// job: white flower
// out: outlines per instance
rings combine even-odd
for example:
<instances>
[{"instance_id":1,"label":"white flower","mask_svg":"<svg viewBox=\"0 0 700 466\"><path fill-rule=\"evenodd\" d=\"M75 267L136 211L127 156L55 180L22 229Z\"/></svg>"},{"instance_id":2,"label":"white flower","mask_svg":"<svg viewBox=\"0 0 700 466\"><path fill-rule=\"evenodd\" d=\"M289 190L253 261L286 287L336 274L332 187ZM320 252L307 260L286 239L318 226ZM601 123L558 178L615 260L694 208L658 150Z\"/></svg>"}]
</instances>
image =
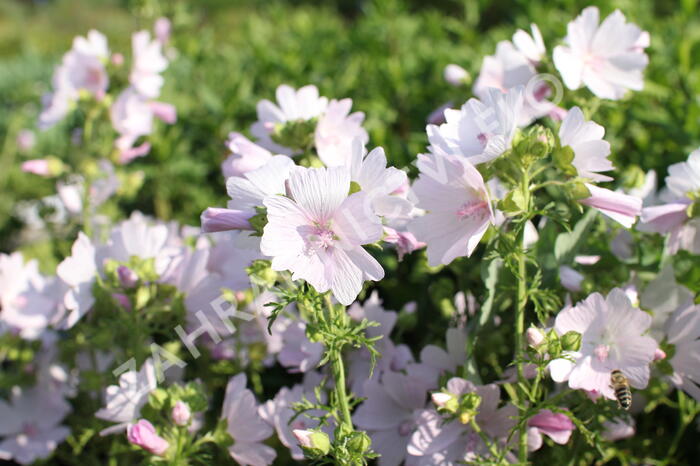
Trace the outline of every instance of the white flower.
<instances>
[{"instance_id":1,"label":"white flower","mask_svg":"<svg viewBox=\"0 0 700 466\"><path fill-rule=\"evenodd\" d=\"M612 178L598 173L615 169L608 157L610 153L610 144L603 139L605 132L604 127L592 121L586 121L580 107L573 107L568 112L560 127L559 136L562 146L570 146L574 153L574 159L572 163L577 170L580 177L589 179L597 182L613 180Z\"/></svg>"},{"instance_id":2,"label":"white flower","mask_svg":"<svg viewBox=\"0 0 700 466\"><path fill-rule=\"evenodd\" d=\"M275 128L275 124L290 122L307 121L322 115L328 106L328 98L320 97L316 86L308 85L297 90L287 85L280 85L276 91L278 106L266 99L261 101L257 105L257 111L258 121L251 126L251 133L259 139L258 144L274 152L289 155L293 153L291 149L278 145L271 140L270 135Z\"/></svg>"},{"instance_id":3,"label":"white flower","mask_svg":"<svg viewBox=\"0 0 700 466\"><path fill-rule=\"evenodd\" d=\"M658 346L654 339L646 335L652 320L650 315L634 307L623 290L615 287L605 299L600 293L593 293L585 300L560 312L557 316L554 328L560 336L572 331L581 334L581 344L578 351L565 351L562 358L553 360L549 365L552 378L557 382L568 381L570 388L597 392L609 399L616 399L610 383L612 370L621 370L634 388L645 388L649 378L649 365L653 360L655 351Z\"/></svg>"},{"instance_id":4,"label":"white flower","mask_svg":"<svg viewBox=\"0 0 700 466\"><path fill-rule=\"evenodd\" d=\"M431 152L441 151L447 154L466 157L473 164L479 164L493 160L510 148L511 143L516 131L523 104L523 89L519 87L509 91L505 94L497 89L488 89L486 97L482 101L472 98L463 105L460 110L450 109L445 110L446 123L439 126L429 124L426 129L428 134Z\"/></svg>"},{"instance_id":5,"label":"white flower","mask_svg":"<svg viewBox=\"0 0 700 466\"><path fill-rule=\"evenodd\" d=\"M677 387L684 390L700 403L700 306L693 304L692 300L680 306L671 316L665 325L665 332L668 344L673 345L674 349L673 355L669 361L673 371L670 377L671 382Z\"/></svg>"},{"instance_id":6,"label":"white flower","mask_svg":"<svg viewBox=\"0 0 700 466\"><path fill-rule=\"evenodd\" d=\"M133 87L144 97L153 99L159 96L164 80L160 74L167 68L168 62L162 53L162 42L155 38L152 40L149 32L145 30L132 34L133 65L129 78L129 80Z\"/></svg>"},{"instance_id":7,"label":"white flower","mask_svg":"<svg viewBox=\"0 0 700 466\"><path fill-rule=\"evenodd\" d=\"M623 14L617 9L599 25L599 11L597 7L588 7L582 11L581 15L568 24L568 33L565 39L566 45L554 47L553 56L554 64L561 74L565 84L570 89L579 89L583 83L598 97L616 100L621 98L628 89L639 90L643 89L643 71L648 62L648 57L643 51L649 44L649 35L634 24L628 24Z\"/></svg>"},{"instance_id":8,"label":"white flower","mask_svg":"<svg viewBox=\"0 0 700 466\"><path fill-rule=\"evenodd\" d=\"M57 275L69 288L65 295L63 303L67 311L67 315L62 323L62 328L68 329L77 323L90 309L95 302L92 292L92 288L97 276L97 269L95 253L95 248L88 237L81 231L71 249L72 255L61 262L57 268Z\"/></svg>"},{"instance_id":9,"label":"white flower","mask_svg":"<svg viewBox=\"0 0 700 466\"><path fill-rule=\"evenodd\" d=\"M319 157L326 166L333 166L344 165L351 155L353 142L356 138L361 140L362 144L366 144L368 140L368 135L365 129L361 126L364 119L364 112L358 112L350 113L352 102L350 98L339 100L331 100L325 112L319 119L315 133L315 146Z\"/></svg>"},{"instance_id":10,"label":"white flower","mask_svg":"<svg viewBox=\"0 0 700 466\"><path fill-rule=\"evenodd\" d=\"M543 39L537 24L532 23L531 28L532 36L522 29L518 29L511 39L516 48L529 60L534 64L538 64L544 56L546 51Z\"/></svg>"},{"instance_id":11,"label":"white flower","mask_svg":"<svg viewBox=\"0 0 700 466\"><path fill-rule=\"evenodd\" d=\"M147 359L139 371L127 371L119 376L119 385L109 385L105 392L105 407L97 411L95 416L101 419L112 422L117 424L101 431L101 435L106 435L125 430L128 425L139 418L141 409L147 403L150 392L157 387L157 379L154 365L152 359Z\"/></svg>"}]
</instances>

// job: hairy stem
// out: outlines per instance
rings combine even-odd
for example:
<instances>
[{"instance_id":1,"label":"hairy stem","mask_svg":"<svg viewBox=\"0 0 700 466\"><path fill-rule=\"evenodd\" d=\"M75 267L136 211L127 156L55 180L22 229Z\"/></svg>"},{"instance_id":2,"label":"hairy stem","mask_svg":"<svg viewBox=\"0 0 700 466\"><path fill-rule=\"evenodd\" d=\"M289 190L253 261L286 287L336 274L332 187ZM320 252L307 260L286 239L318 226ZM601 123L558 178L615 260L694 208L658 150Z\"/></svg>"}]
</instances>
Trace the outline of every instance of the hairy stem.
<instances>
[{"instance_id":1,"label":"hairy stem","mask_svg":"<svg viewBox=\"0 0 700 466\"><path fill-rule=\"evenodd\" d=\"M523 387L527 382L524 376L523 363L523 358L524 346L523 341L525 329L525 312L528 299L526 269L525 234L525 226L521 224L521 230L518 239L518 266L517 279L518 283L517 292L517 302L515 322L515 355L517 367L517 374L519 386ZM524 424L519 427L519 461L522 465L527 463L527 426ZM529 178L527 170L523 170L521 183L521 187L524 203L528 211L530 210L530 199ZM519 413L521 419L524 416L525 408L524 396L519 407Z\"/></svg>"},{"instance_id":2,"label":"hairy stem","mask_svg":"<svg viewBox=\"0 0 700 466\"><path fill-rule=\"evenodd\" d=\"M340 410L340 415L338 420L343 427L346 433L353 432L353 427L346 387L345 370L342 354L342 348L338 348L333 352L332 363L333 376L335 381L335 394ZM330 320L337 322L344 318L342 315L338 315L336 308L333 304L330 295L326 295L326 302L329 312Z\"/></svg>"}]
</instances>

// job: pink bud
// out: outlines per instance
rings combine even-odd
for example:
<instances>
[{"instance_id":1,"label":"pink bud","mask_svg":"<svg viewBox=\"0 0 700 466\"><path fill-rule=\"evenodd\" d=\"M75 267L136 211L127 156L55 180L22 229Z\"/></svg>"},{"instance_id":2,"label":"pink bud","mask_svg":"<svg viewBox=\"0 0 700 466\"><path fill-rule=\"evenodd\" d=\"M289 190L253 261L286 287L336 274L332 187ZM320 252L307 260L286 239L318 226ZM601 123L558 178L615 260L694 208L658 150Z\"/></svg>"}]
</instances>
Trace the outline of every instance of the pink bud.
<instances>
[{"instance_id":1,"label":"pink bud","mask_svg":"<svg viewBox=\"0 0 700 466\"><path fill-rule=\"evenodd\" d=\"M168 124L174 124L177 120L177 112L175 107L171 104L163 102L155 101L151 101L149 105L155 117Z\"/></svg>"},{"instance_id":2,"label":"pink bud","mask_svg":"<svg viewBox=\"0 0 700 466\"><path fill-rule=\"evenodd\" d=\"M448 64L444 70L444 79L450 84L454 86L459 86L465 83L469 76L469 73L465 69L458 65L454 64Z\"/></svg>"},{"instance_id":3,"label":"pink bud","mask_svg":"<svg viewBox=\"0 0 700 466\"><path fill-rule=\"evenodd\" d=\"M526 332L526 338L528 343L531 347L536 348L543 344L545 340L545 336L543 332L539 329L534 327L530 327Z\"/></svg>"},{"instance_id":4,"label":"pink bud","mask_svg":"<svg viewBox=\"0 0 700 466\"><path fill-rule=\"evenodd\" d=\"M171 23L169 19L165 17L159 17L154 24L154 32L156 37L161 44L167 43L170 37L171 29Z\"/></svg>"},{"instance_id":5,"label":"pink bud","mask_svg":"<svg viewBox=\"0 0 700 466\"><path fill-rule=\"evenodd\" d=\"M177 401L172 410L171 415L174 423L179 426L186 426L189 422L191 418L191 411L188 405L181 401Z\"/></svg>"},{"instance_id":6,"label":"pink bud","mask_svg":"<svg viewBox=\"0 0 700 466\"><path fill-rule=\"evenodd\" d=\"M654 356L654 362L663 360L664 359L668 356L666 354L661 348L657 348L655 351Z\"/></svg>"},{"instance_id":7,"label":"pink bud","mask_svg":"<svg viewBox=\"0 0 700 466\"><path fill-rule=\"evenodd\" d=\"M111 61L113 65L119 67L123 65L125 60L123 54L119 53L114 53L111 57Z\"/></svg>"},{"instance_id":8,"label":"pink bud","mask_svg":"<svg viewBox=\"0 0 700 466\"><path fill-rule=\"evenodd\" d=\"M209 207L201 215L202 232L208 233L232 230L251 230L253 229L248 220L254 213L238 210Z\"/></svg>"},{"instance_id":9,"label":"pink bud","mask_svg":"<svg viewBox=\"0 0 700 466\"><path fill-rule=\"evenodd\" d=\"M18 133L16 142L19 149L23 151L27 151L34 147L36 140L35 134L31 130L23 129Z\"/></svg>"},{"instance_id":10,"label":"pink bud","mask_svg":"<svg viewBox=\"0 0 700 466\"><path fill-rule=\"evenodd\" d=\"M431 393L431 398L433 402L436 406L441 408L445 407L448 402L453 398L453 396L449 394L441 392Z\"/></svg>"},{"instance_id":11,"label":"pink bud","mask_svg":"<svg viewBox=\"0 0 700 466\"><path fill-rule=\"evenodd\" d=\"M127 430L127 438L130 443L134 444L155 455L162 457L169 447L169 443L157 434L153 425L149 421L142 419L135 424L130 425Z\"/></svg>"},{"instance_id":12,"label":"pink bud","mask_svg":"<svg viewBox=\"0 0 700 466\"><path fill-rule=\"evenodd\" d=\"M293 434L297 440L300 446L306 448L313 448L313 443L310 436L314 433L310 430L297 429L293 429Z\"/></svg>"},{"instance_id":13,"label":"pink bud","mask_svg":"<svg viewBox=\"0 0 700 466\"><path fill-rule=\"evenodd\" d=\"M21 166L22 171L45 177L51 176L50 164L48 160L44 159L36 159L23 162Z\"/></svg>"},{"instance_id":14,"label":"pink bud","mask_svg":"<svg viewBox=\"0 0 700 466\"><path fill-rule=\"evenodd\" d=\"M139 279L138 275L131 269L126 266L122 265L117 268L117 273L120 283L123 287L128 289L134 287L137 283Z\"/></svg>"},{"instance_id":15,"label":"pink bud","mask_svg":"<svg viewBox=\"0 0 700 466\"><path fill-rule=\"evenodd\" d=\"M123 308L128 311L131 311L132 309L131 303L129 299L125 294L119 293L113 293L112 296L119 304Z\"/></svg>"}]
</instances>

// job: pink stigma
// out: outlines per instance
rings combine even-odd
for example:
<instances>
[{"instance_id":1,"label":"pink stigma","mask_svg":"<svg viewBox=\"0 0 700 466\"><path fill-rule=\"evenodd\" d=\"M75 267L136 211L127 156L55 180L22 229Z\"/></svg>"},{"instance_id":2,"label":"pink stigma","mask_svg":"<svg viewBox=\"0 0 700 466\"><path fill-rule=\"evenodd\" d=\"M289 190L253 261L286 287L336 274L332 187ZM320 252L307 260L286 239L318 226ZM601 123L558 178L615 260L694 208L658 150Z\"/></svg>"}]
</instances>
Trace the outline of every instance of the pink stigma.
<instances>
[{"instance_id":1,"label":"pink stigma","mask_svg":"<svg viewBox=\"0 0 700 466\"><path fill-rule=\"evenodd\" d=\"M488 206L487 202L483 200L478 201L473 201L464 203L456 213L460 220L462 219L476 215L483 216L485 210Z\"/></svg>"},{"instance_id":2,"label":"pink stigma","mask_svg":"<svg viewBox=\"0 0 700 466\"><path fill-rule=\"evenodd\" d=\"M600 344L594 349L594 353L600 362L604 362L608 359L609 352L610 349L608 345Z\"/></svg>"},{"instance_id":3,"label":"pink stigma","mask_svg":"<svg viewBox=\"0 0 700 466\"><path fill-rule=\"evenodd\" d=\"M310 234L306 237L308 248L314 252L323 249L327 249L333 246L336 239L336 237L333 231L326 227L316 226Z\"/></svg>"}]
</instances>

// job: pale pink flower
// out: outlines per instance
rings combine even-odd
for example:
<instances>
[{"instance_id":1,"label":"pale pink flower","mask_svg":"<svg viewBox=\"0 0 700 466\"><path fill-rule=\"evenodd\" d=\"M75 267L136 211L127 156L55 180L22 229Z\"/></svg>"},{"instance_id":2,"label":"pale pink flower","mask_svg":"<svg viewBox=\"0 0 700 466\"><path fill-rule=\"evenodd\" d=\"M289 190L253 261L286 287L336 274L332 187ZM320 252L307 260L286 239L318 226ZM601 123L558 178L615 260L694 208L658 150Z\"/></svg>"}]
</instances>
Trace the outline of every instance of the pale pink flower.
<instances>
[{"instance_id":1,"label":"pale pink flower","mask_svg":"<svg viewBox=\"0 0 700 466\"><path fill-rule=\"evenodd\" d=\"M275 450L263 443L274 431L258 414L258 407L253 393L246 388L247 379L245 374L241 373L231 378L227 386L223 404L221 418L227 420L227 431L234 441L233 445L229 447L229 452L233 459L243 466L265 466L273 463L276 456Z\"/></svg>"},{"instance_id":2,"label":"pale pink flower","mask_svg":"<svg viewBox=\"0 0 700 466\"><path fill-rule=\"evenodd\" d=\"M288 323L288 325L281 334L282 346L277 356L278 362L290 372L308 372L314 370L322 359L324 348L322 343L309 341L306 335L306 323L299 321Z\"/></svg>"},{"instance_id":3,"label":"pale pink flower","mask_svg":"<svg viewBox=\"0 0 700 466\"><path fill-rule=\"evenodd\" d=\"M181 426L186 426L190 422L192 417L192 413L190 408L188 404L178 400L173 407L171 411L171 417L176 425Z\"/></svg>"},{"instance_id":4,"label":"pale pink flower","mask_svg":"<svg viewBox=\"0 0 700 466\"><path fill-rule=\"evenodd\" d=\"M427 211L426 215L413 219L408 226L409 231L420 241L426 242L429 265L448 264L458 257L470 256L489 226L494 223L494 217L488 192L481 175L471 163L465 158L438 153L418 155L419 179L412 185L418 200L417 207Z\"/></svg>"},{"instance_id":5,"label":"pale pink flower","mask_svg":"<svg viewBox=\"0 0 700 466\"><path fill-rule=\"evenodd\" d=\"M270 135L275 129L276 124L283 124L287 122L306 121L319 117L325 112L328 106L328 98L319 96L318 88L313 85L307 85L296 90L288 85L280 85L276 91L277 105L266 99L261 101L257 104L257 111L258 121L251 126L251 133L259 139L258 144L274 152L287 155L292 155L292 150L275 143L271 140Z\"/></svg>"},{"instance_id":6,"label":"pale pink flower","mask_svg":"<svg viewBox=\"0 0 700 466\"><path fill-rule=\"evenodd\" d=\"M668 320L665 327L665 332L667 343L674 346L675 350L673 357L669 361L674 372L670 377L671 382L677 387L685 391L700 402L700 366L698 362L700 358L700 306L693 304L692 300L677 309Z\"/></svg>"},{"instance_id":7,"label":"pale pink flower","mask_svg":"<svg viewBox=\"0 0 700 466\"><path fill-rule=\"evenodd\" d=\"M578 332L582 337L581 345L578 351L565 351L562 358L553 360L549 365L551 376L557 382L568 381L569 388L595 391L614 401L615 397L610 381L612 370L621 370L634 388L645 388L649 379L649 365L653 360L655 351L658 345L654 339L646 335L652 320L650 315L634 307L623 290L615 287L606 298L596 292L576 305L559 312L554 327L559 336L571 331Z\"/></svg>"},{"instance_id":8,"label":"pale pink flower","mask_svg":"<svg viewBox=\"0 0 700 466\"><path fill-rule=\"evenodd\" d=\"M518 29L511 39L513 43L519 52L525 56L534 66L540 63L545 55L546 49L540 30L536 24L532 23L530 27L532 35L521 29Z\"/></svg>"},{"instance_id":9,"label":"pale pink flower","mask_svg":"<svg viewBox=\"0 0 700 466\"><path fill-rule=\"evenodd\" d=\"M323 377L320 373L311 371L306 373L302 384L298 384L290 388L285 387L281 388L274 398L261 405L258 409L258 413L268 424L274 428L281 443L289 449L294 460L301 461L304 457L296 431L307 431L319 427L319 421L310 417L323 415L322 411L314 410L295 417L295 412L292 404L301 402L304 397L314 402L324 403L325 399L316 400L314 390L322 381ZM332 426L324 426L324 430L329 436L332 432Z\"/></svg>"},{"instance_id":10,"label":"pale pink flower","mask_svg":"<svg viewBox=\"0 0 700 466\"><path fill-rule=\"evenodd\" d=\"M347 98L340 100L331 100L323 114L319 119L315 133L315 146L319 157L324 164L329 167L334 166L346 165L353 152L353 144L355 140L361 141L363 147L368 141L368 135L362 124L365 114L361 112L350 113L352 105L352 99Z\"/></svg>"},{"instance_id":11,"label":"pale pink flower","mask_svg":"<svg viewBox=\"0 0 700 466\"><path fill-rule=\"evenodd\" d=\"M568 24L566 45L556 46L553 52L553 60L556 67L561 74L565 84L570 89L579 89L583 83L598 97L616 100L621 98L628 89L640 91L643 87L643 71L649 60L643 49L649 45L649 34L633 24L627 23L625 17L619 10L615 11L599 25L599 11L597 7L588 7L583 10L580 16Z\"/></svg>"},{"instance_id":12,"label":"pale pink flower","mask_svg":"<svg viewBox=\"0 0 700 466\"><path fill-rule=\"evenodd\" d=\"M674 253L680 248L692 250L696 227L694 222L689 220L687 212L688 208L693 201L693 196L700 192L700 148L690 154L686 162L677 163L668 167L668 175L665 180L668 191L662 198L667 199L666 203L656 206L647 207L642 210L640 230L649 231L665 234L670 232L669 252Z\"/></svg>"},{"instance_id":13,"label":"pale pink flower","mask_svg":"<svg viewBox=\"0 0 700 466\"><path fill-rule=\"evenodd\" d=\"M426 129L430 144L429 149L433 152L441 151L447 154L463 156L473 164L488 162L498 157L510 148L512 140L515 134L523 105L523 89L519 87L504 93L497 89L488 89L486 97L483 101L473 98L468 100L459 110L448 109L444 112L446 123L439 126L428 125Z\"/></svg>"},{"instance_id":14,"label":"pale pink flower","mask_svg":"<svg viewBox=\"0 0 700 466\"><path fill-rule=\"evenodd\" d=\"M309 169L298 167L291 175L288 181L288 191L291 198L280 196L269 196L264 201L267 211L268 223L265 227L261 243L261 251L272 258L272 268L277 271L288 270L292 272L294 280L304 279L320 292L331 290L338 301L345 305L351 304L362 289L363 281L367 279L377 281L384 277L384 271L380 265L361 245L378 241L381 237L382 228L378 218L368 208L369 201L366 193L358 192L348 196L350 188L350 172L344 167Z\"/></svg>"},{"instance_id":15,"label":"pale pink flower","mask_svg":"<svg viewBox=\"0 0 700 466\"><path fill-rule=\"evenodd\" d=\"M611 421L605 421L603 424L604 429L601 435L605 440L612 441L616 441L632 437L636 432L634 418L623 419L621 418L617 418Z\"/></svg>"},{"instance_id":16,"label":"pale pink flower","mask_svg":"<svg viewBox=\"0 0 700 466\"><path fill-rule=\"evenodd\" d=\"M115 146L121 151L125 151L132 148L139 137L147 135L151 133L153 128L153 113L150 107L148 100L144 97L133 87L129 87L120 93L110 110L111 121L114 128L120 135L119 139L115 142Z\"/></svg>"},{"instance_id":17,"label":"pale pink flower","mask_svg":"<svg viewBox=\"0 0 700 466\"><path fill-rule=\"evenodd\" d=\"M16 252L10 255L0 254L0 325L5 325L12 331L17 333L23 338L33 340L39 338L49 325L53 323L57 316L58 295L63 291L55 280L48 280L39 273L37 260L25 261L21 253Z\"/></svg>"},{"instance_id":18,"label":"pale pink flower","mask_svg":"<svg viewBox=\"0 0 700 466\"><path fill-rule=\"evenodd\" d=\"M555 106L543 99L550 93L550 88L545 81L534 79L537 73L536 69L527 56L521 52L509 41L502 41L497 44L496 54L491 56L485 56L483 60L479 75L473 87L474 94L483 101L489 98L490 89L497 89L504 93L519 87L524 88L524 96L522 104L522 108L516 116L518 125L524 127L534 120L550 113Z\"/></svg>"},{"instance_id":19,"label":"pale pink flower","mask_svg":"<svg viewBox=\"0 0 700 466\"><path fill-rule=\"evenodd\" d=\"M153 425L149 421L142 419L133 424L129 425L127 429L127 438L130 443L140 447L149 452L157 456L164 456L170 445L166 440L158 435Z\"/></svg>"},{"instance_id":20,"label":"pale pink flower","mask_svg":"<svg viewBox=\"0 0 700 466\"><path fill-rule=\"evenodd\" d=\"M580 200L580 203L594 208L627 228L631 227L641 213L642 207L642 201L640 198L628 195L621 192L613 191L605 188L601 188L589 183L584 183L590 194L590 197Z\"/></svg>"},{"instance_id":21,"label":"pale pink flower","mask_svg":"<svg viewBox=\"0 0 700 466\"><path fill-rule=\"evenodd\" d=\"M118 385L109 385L105 391L105 406L95 413L96 417L116 424L101 431L101 436L123 431L140 416L141 408L147 403L150 392L157 387L156 369L151 358L144 362L139 371L128 371L120 374Z\"/></svg>"},{"instance_id":22,"label":"pale pink flower","mask_svg":"<svg viewBox=\"0 0 700 466\"><path fill-rule=\"evenodd\" d=\"M97 277L96 249L90 240L84 233L80 232L72 247L71 254L58 265L56 272L59 278L69 287L62 301L68 313L60 326L66 329L71 328L91 309L95 301L92 292L92 288Z\"/></svg>"},{"instance_id":23,"label":"pale pink flower","mask_svg":"<svg viewBox=\"0 0 700 466\"><path fill-rule=\"evenodd\" d=\"M381 382L370 380L365 381L363 396L367 399L358 407L353 416L353 421L360 428L367 431L372 440L373 449L380 454L379 465L384 466L399 466L404 460L409 464L417 459L406 451L412 434L416 427L415 413L425 408L427 395L432 383L419 377L393 372L388 372L383 375Z\"/></svg>"},{"instance_id":24,"label":"pale pink flower","mask_svg":"<svg viewBox=\"0 0 700 466\"><path fill-rule=\"evenodd\" d=\"M458 65L454 64L447 64L443 72L443 76L445 81L454 86L460 86L466 82L469 78L469 73L465 69Z\"/></svg>"},{"instance_id":25,"label":"pale pink flower","mask_svg":"<svg viewBox=\"0 0 700 466\"><path fill-rule=\"evenodd\" d=\"M444 417L433 409L418 411L416 416L417 428L413 434L407 448L409 454L422 457L421 464L438 464L446 466L455 466L465 462L476 461L478 457L489 457L490 453L482 438L467 424L462 424L459 419L447 421ZM472 393L479 395L481 400L475 422L490 439L503 447L510 430L515 423L514 418L517 414L517 409L511 403L499 408L500 396L499 386L493 384L478 386L466 380L454 377L448 381L446 391L456 397Z\"/></svg>"},{"instance_id":26,"label":"pale pink flower","mask_svg":"<svg viewBox=\"0 0 700 466\"><path fill-rule=\"evenodd\" d=\"M37 386L29 389L21 389L17 387L13 389L11 398L8 403L0 399L0 436L4 437L0 443L0 460L12 460L21 464L31 464L38 460L49 457L56 448L70 433L70 429L59 424L71 410L71 406L55 392L50 391L45 387Z\"/></svg>"},{"instance_id":27,"label":"pale pink flower","mask_svg":"<svg viewBox=\"0 0 700 466\"><path fill-rule=\"evenodd\" d=\"M171 33L172 25L170 20L166 17L158 17L154 23L153 30L154 28L154 34L160 43L164 45L169 41Z\"/></svg>"},{"instance_id":28,"label":"pale pink flower","mask_svg":"<svg viewBox=\"0 0 700 466\"><path fill-rule=\"evenodd\" d=\"M344 164L350 172L352 182L356 183L360 190L366 194L376 215L391 220L399 218L408 218L413 208L412 203L397 193L409 182L406 173L394 167L387 167L387 160L383 148L378 147L367 153L362 140L357 137L352 143L352 149Z\"/></svg>"},{"instance_id":29,"label":"pale pink flower","mask_svg":"<svg viewBox=\"0 0 700 466\"><path fill-rule=\"evenodd\" d=\"M226 144L231 154L221 165L223 175L226 179L232 176L242 176L247 172L259 168L268 162L272 158L273 154L266 149L254 143L240 133L233 132L229 134Z\"/></svg>"},{"instance_id":30,"label":"pale pink flower","mask_svg":"<svg viewBox=\"0 0 700 466\"><path fill-rule=\"evenodd\" d=\"M247 219L257 214L256 208L263 207L263 201L266 197L286 193L285 184L294 166L294 162L289 157L280 155L272 157L260 167L247 171L240 176L233 176L228 179L226 184L228 194L232 200L228 202L227 208L207 208L201 216L203 232L215 232L235 229L246 230L253 230Z\"/></svg>"},{"instance_id":31,"label":"pale pink flower","mask_svg":"<svg viewBox=\"0 0 700 466\"><path fill-rule=\"evenodd\" d=\"M608 158L610 151L610 144L603 139L606 130L600 125L592 121L586 121L580 107L574 107L569 110L560 127L559 136L562 146L570 146L574 153L574 159L572 163L576 169L579 176L596 182L611 181L611 177L598 173L615 169Z\"/></svg>"},{"instance_id":32,"label":"pale pink flower","mask_svg":"<svg viewBox=\"0 0 700 466\"><path fill-rule=\"evenodd\" d=\"M526 339L528 343L531 347L536 348L542 345L546 340L545 334L539 328L533 327L529 327L526 332Z\"/></svg>"},{"instance_id":33,"label":"pale pink flower","mask_svg":"<svg viewBox=\"0 0 700 466\"><path fill-rule=\"evenodd\" d=\"M164 80L160 74L168 67L168 61L162 53L162 45L161 41L157 39L151 40L151 36L148 31L144 30L132 34L132 44L133 62L131 72L129 76L129 81L136 91L146 98L153 99L159 96Z\"/></svg>"},{"instance_id":34,"label":"pale pink flower","mask_svg":"<svg viewBox=\"0 0 700 466\"><path fill-rule=\"evenodd\" d=\"M103 99L109 84L109 79L104 65L110 55L105 36L94 30L90 30L86 38L79 36L74 39L72 49L63 56L61 65L56 68L53 77L53 93L44 97L44 108L39 118L39 127L46 130L62 119L68 112L73 104L79 97L81 91L92 94L96 99Z\"/></svg>"},{"instance_id":35,"label":"pale pink flower","mask_svg":"<svg viewBox=\"0 0 700 466\"><path fill-rule=\"evenodd\" d=\"M568 443L575 426L569 417L562 413L555 413L549 410L545 409L528 419L528 447L529 451L533 451L537 450L542 446L543 442L542 434L546 435L556 443L562 445Z\"/></svg>"},{"instance_id":36,"label":"pale pink flower","mask_svg":"<svg viewBox=\"0 0 700 466\"><path fill-rule=\"evenodd\" d=\"M559 269L560 282L563 287L570 291L575 292L581 291L581 284L584 278L584 276L580 273L574 269L565 265L561 265Z\"/></svg>"},{"instance_id":37,"label":"pale pink flower","mask_svg":"<svg viewBox=\"0 0 700 466\"><path fill-rule=\"evenodd\" d=\"M29 173L44 177L48 177L52 176L50 168L50 161L46 159L34 159L26 161L21 164L21 170L26 173Z\"/></svg>"},{"instance_id":38,"label":"pale pink flower","mask_svg":"<svg viewBox=\"0 0 700 466\"><path fill-rule=\"evenodd\" d=\"M412 233L407 231L398 231L390 227L384 226L384 234L383 241L391 244L395 244L398 256L400 262L406 254L409 254L426 246L425 242L418 241Z\"/></svg>"}]
</instances>

